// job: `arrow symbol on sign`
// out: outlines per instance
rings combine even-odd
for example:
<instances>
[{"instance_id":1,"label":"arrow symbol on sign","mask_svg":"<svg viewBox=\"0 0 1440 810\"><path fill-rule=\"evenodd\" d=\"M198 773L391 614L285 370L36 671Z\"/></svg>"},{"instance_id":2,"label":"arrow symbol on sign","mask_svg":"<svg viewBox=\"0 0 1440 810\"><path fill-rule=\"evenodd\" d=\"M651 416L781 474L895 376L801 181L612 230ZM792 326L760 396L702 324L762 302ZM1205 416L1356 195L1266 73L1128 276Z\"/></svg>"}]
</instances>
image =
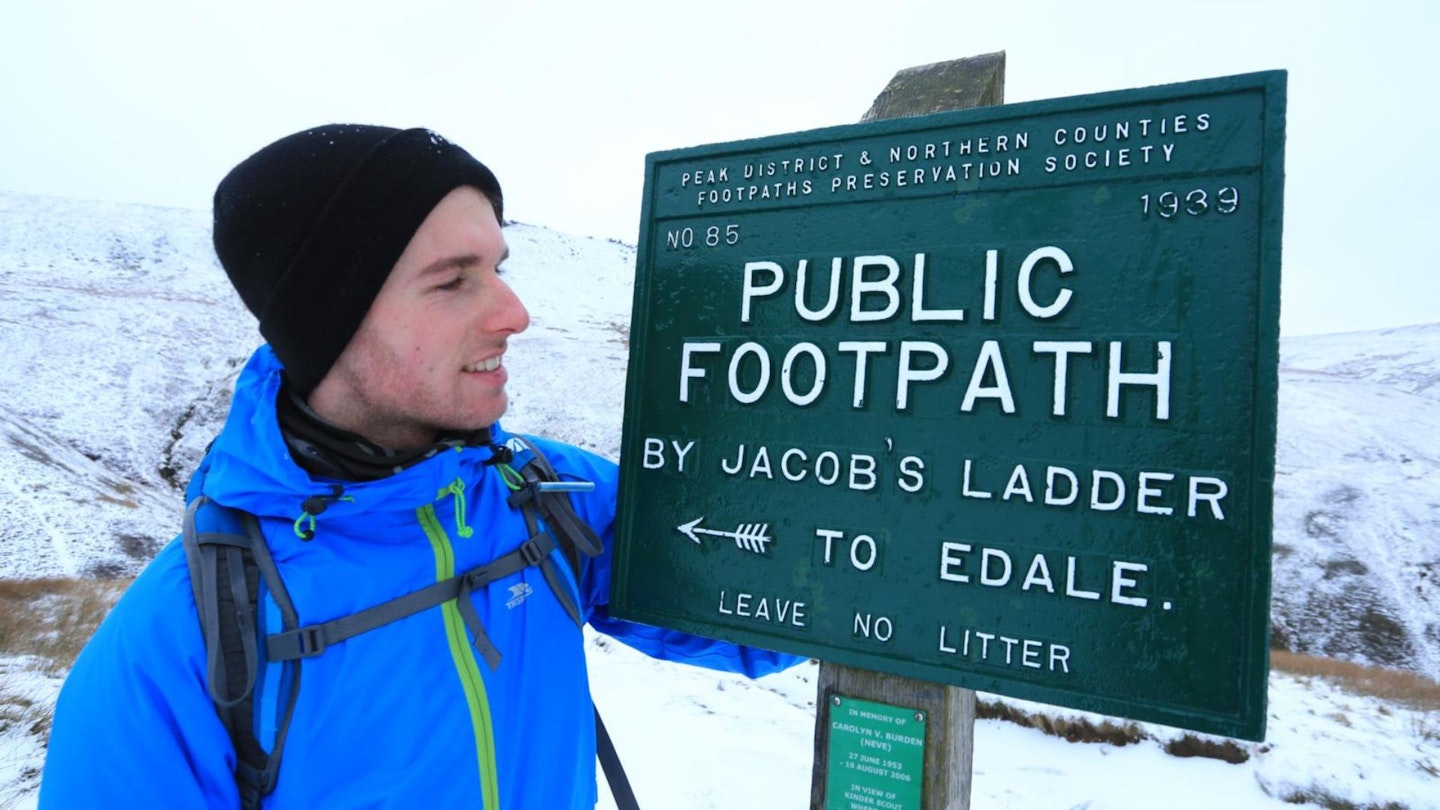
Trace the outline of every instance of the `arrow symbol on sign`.
<instances>
[{"instance_id":1,"label":"arrow symbol on sign","mask_svg":"<svg viewBox=\"0 0 1440 810\"><path fill-rule=\"evenodd\" d=\"M703 516L676 528L697 544L701 543L700 534L734 539L738 548L760 554L765 553L767 544L773 541L773 537L768 536L768 524L740 524L735 531L723 531L699 527L703 520Z\"/></svg>"}]
</instances>

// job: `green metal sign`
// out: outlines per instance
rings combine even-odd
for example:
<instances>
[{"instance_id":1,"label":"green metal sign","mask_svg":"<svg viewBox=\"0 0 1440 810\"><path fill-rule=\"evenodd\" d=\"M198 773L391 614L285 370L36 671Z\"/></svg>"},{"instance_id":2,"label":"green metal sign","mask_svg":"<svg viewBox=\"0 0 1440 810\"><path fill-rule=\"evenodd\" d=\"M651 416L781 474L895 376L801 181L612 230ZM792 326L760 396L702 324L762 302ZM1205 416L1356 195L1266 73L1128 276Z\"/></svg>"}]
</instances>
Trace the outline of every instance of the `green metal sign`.
<instances>
[{"instance_id":1,"label":"green metal sign","mask_svg":"<svg viewBox=\"0 0 1440 810\"><path fill-rule=\"evenodd\" d=\"M1285 73L1268 73L894 120L653 154L648 157L624 429L613 613L621 617L930 681L1251 739L1264 736L1275 431Z\"/></svg>"},{"instance_id":2,"label":"green metal sign","mask_svg":"<svg viewBox=\"0 0 1440 810\"><path fill-rule=\"evenodd\" d=\"M829 715L826 779L826 810L921 810L925 738L925 716L911 709L837 695L832 700Z\"/></svg>"}]
</instances>

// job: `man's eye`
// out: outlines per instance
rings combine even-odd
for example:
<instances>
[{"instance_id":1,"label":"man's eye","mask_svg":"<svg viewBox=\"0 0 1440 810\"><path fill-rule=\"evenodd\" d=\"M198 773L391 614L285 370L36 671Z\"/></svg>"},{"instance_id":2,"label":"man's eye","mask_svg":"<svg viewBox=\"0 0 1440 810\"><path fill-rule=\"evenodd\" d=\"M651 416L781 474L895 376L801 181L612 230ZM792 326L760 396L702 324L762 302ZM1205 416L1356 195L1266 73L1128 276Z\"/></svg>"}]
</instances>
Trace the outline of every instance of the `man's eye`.
<instances>
[{"instance_id":1,"label":"man's eye","mask_svg":"<svg viewBox=\"0 0 1440 810\"><path fill-rule=\"evenodd\" d=\"M502 276L506 274L507 270L503 265L497 265L495 268L495 274L498 276Z\"/></svg>"},{"instance_id":2,"label":"man's eye","mask_svg":"<svg viewBox=\"0 0 1440 810\"><path fill-rule=\"evenodd\" d=\"M450 291L459 289L462 285L464 281L464 276L456 276L456 277L444 283L437 285L435 289L440 290Z\"/></svg>"}]
</instances>

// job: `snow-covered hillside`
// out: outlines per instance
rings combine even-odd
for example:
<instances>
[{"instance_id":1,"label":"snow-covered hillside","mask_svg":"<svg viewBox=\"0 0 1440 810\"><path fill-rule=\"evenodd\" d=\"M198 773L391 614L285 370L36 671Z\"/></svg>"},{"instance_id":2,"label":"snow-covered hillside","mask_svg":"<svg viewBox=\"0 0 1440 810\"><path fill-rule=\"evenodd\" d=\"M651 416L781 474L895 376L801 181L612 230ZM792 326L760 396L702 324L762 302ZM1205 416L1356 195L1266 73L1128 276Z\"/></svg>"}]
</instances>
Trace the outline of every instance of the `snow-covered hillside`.
<instances>
[{"instance_id":1,"label":"snow-covered hillside","mask_svg":"<svg viewBox=\"0 0 1440 810\"><path fill-rule=\"evenodd\" d=\"M0 194L0 433L0 492L0 577L133 573L176 529L181 485L223 420L229 383L259 339L252 320L230 288L210 248L208 215L200 212ZM1287 339L1282 342L1275 532L1274 620L1279 641L1288 648L1440 674L1440 369L1440 324L1367 333ZM612 457L618 456L634 252L627 246L515 223L506 231L511 253L506 276L532 311L533 326L512 343L509 427L568 440Z\"/></svg>"},{"instance_id":2,"label":"snow-covered hillside","mask_svg":"<svg viewBox=\"0 0 1440 810\"><path fill-rule=\"evenodd\" d=\"M1273 623L1286 648L1412 669L1440 678L1440 324L1356 334L1300 338L1282 341L1274 541Z\"/></svg>"},{"instance_id":3,"label":"snow-covered hillside","mask_svg":"<svg viewBox=\"0 0 1440 810\"><path fill-rule=\"evenodd\" d=\"M238 364L258 335L213 259L205 213L0 194L0 417L0 490L9 495L0 501L0 577L131 574L173 533L177 498L168 481L175 478L174 452L181 424L195 411L213 409L213 389Z\"/></svg>"},{"instance_id":4,"label":"snow-covered hillside","mask_svg":"<svg viewBox=\"0 0 1440 810\"><path fill-rule=\"evenodd\" d=\"M181 488L224 419L233 377L260 340L253 319L233 292L213 254L207 213L0 193L0 436L0 578L133 575L176 530ZM507 358L513 374L509 423L617 457L633 248L517 224L509 227L511 281L532 311L533 326ZM587 407L575 407L572 393L584 389Z\"/></svg>"},{"instance_id":5,"label":"snow-covered hillside","mask_svg":"<svg viewBox=\"0 0 1440 810\"><path fill-rule=\"evenodd\" d=\"M0 578L60 575L105 576L134 572L178 527L181 484L220 425L234 373L259 338L214 260L205 213L0 194ZM1439 325L1283 341L1275 525L1274 623L1283 642L1291 647L1440 674L1440 635L1435 578L1440 575ZM1440 721L1421 713L1340 692L1328 685L1276 673L1271 680L1269 738L1244 747L1246 763L1169 757L1162 747L1175 731L1141 725L1147 740L1132 746L1073 744L998 720L977 723L973 806L991 808L1185 809L1276 810L1291 806L1440 808ZM655 662L591 635L589 650L595 691L644 806L670 808L799 808L808 802L816 670L810 665L757 682ZM512 342L509 427L568 440L612 457L618 455L634 251L628 246L517 224L508 228L508 278L532 312L532 329ZM43 749L40 738L0 716L0 806L30 807ZM0 658L0 695L19 692L30 705L53 701L59 678L34 672L24 660Z\"/></svg>"}]
</instances>

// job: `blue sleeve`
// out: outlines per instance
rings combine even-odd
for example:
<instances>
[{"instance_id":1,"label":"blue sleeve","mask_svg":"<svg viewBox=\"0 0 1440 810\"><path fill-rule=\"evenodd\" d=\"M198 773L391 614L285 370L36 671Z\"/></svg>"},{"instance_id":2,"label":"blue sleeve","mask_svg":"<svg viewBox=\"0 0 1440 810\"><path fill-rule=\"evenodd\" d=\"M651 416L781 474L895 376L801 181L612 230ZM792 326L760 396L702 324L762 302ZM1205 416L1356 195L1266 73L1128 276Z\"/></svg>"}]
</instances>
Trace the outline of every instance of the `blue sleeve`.
<instances>
[{"instance_id":1,"label":"blue sleeve","mask_svg":"<svg viewBox=\"0 0 1440 810\"><path fill-rule=\"evenodd\" d=\"M803 662L808 658L707 638L688 633L612 618L608 612L618 477L617 466L597 456L560 445L545 444L545 452L552 457L558 454L567 456L565 465L572 474L598 484L593 497L575 500L580 516L597 530L604 548L602 556L587 561L581 587L588 623L595 629L657 659L687 663L717 670L741 673L753 678L780 671Z\"/></svg>"},{"instance_id":2,"label":"blue sleeve","mask_svg":"<svg viewBox=\"0 0 1440 810\"><path fill-rule=\"evenodd\" d=\"M687 663L712 669L740 673L754 678L780 671L808 660L803 657L721 641L673 630L627 621L609 618L607 605L595 606L589 620L590 626L656 659Z\"/></svg>"},{"instance_id":3,"label":"blue sleeve","mask_svg":"<svg viewBox=\"0 0 1440 810\"><path fill-rule=\"evenodd\" d=\"M157 807L236 808L240 803L233 776L233 748L206 691L201 637L183 557L177 542L170 545L140 575L85 647L68 676L57 701L38 802L40 810L66 810L83 807L153 808Z\"/></svg>"}]
</instances>

